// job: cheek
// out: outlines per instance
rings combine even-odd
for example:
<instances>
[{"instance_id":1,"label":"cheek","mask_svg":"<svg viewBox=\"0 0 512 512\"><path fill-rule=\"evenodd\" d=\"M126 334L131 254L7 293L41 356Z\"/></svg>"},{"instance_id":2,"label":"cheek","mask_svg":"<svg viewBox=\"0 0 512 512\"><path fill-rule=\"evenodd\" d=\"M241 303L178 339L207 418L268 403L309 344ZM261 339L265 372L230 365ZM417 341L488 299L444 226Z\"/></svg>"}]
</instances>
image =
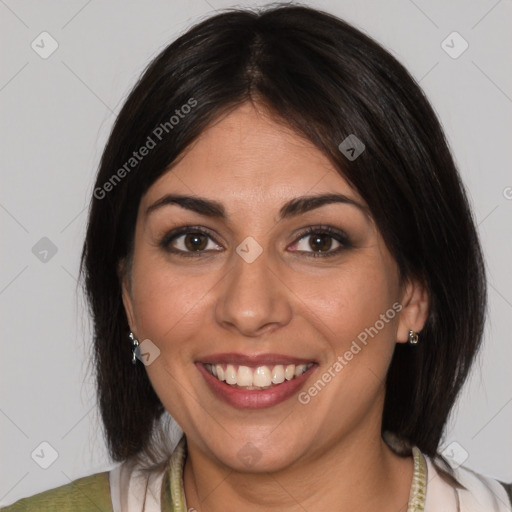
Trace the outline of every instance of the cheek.
<instances>
[{"instance_id":1,"label":"cheek","mask_svg":"<svg viewBox=\"0 0 512 512\"><path fill-rule=\"evenodd\" d=\"M318 327L325 335L337 353L353 340L358 339L365 341L365 333L369 339L378 338L393 338L396 327L396 313L392 306L398 296L389 281L389 276L385 268L380 267L379 262L368 261L366 265L351 265L332 273L327 276L308 281L304 298L304 303L313 314L310 318L316 317Z\"/></svg>"},{"instance_id":2,"label":"cheek","mask_svg":"<svg viewBox=\"0 0 512 512\"><path fill-rule=\"evenodd\" d=\"M379 261L367 265L355 266L334 274L325 284L331 292L320 293L320 286L310 297L309 308L315 315L310 314L309 318L317 317L317 327L329 345L329 355L317 377L323 380L328 379L332 384L327 385L323 403L318 402L317 407L326 407L336 422L350 411L357 417L369 409L381 391L381 385L385 380L396 342L396 333L399 304L396 290L386 268L379 266Z\"/></svg>"},{"instance_id":3,"label":"cheek","mask_svg":"<svg viewBox=\"0 0 512 512\"><path fill-rule=\"evenodd\" d=\"M139 336L150 339L161 348L165 345L166 349L177 345L165 343L170 340L179 340L186 338L191 329L197 328L199 316L204 321L204 308L208 298L208 292L215 285L215 279L213 274L191 275L186 271L177 271L167 263L155 258L140 258L141 265L135 259L132 274L133 280L134 312Z\"/></svg>"}]
</instances>

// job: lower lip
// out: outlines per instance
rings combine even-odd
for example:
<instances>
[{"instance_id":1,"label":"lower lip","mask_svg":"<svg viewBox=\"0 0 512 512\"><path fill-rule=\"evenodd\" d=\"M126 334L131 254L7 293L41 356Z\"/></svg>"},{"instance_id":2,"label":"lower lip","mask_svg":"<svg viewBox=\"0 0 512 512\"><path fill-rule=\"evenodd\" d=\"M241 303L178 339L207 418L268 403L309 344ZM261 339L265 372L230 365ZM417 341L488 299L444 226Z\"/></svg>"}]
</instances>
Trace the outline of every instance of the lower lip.
<instances>
[{"instance_id":1,"label":"lower lip","mask_svg":"<svg viewBox=\"0 0 512 512\"><path fill-rule=\"evenodd\" d=\"M196 363L197 368L204 377L210 388L218 397L234 407L242 409L258 409L267 408L278 404L286 400L296 393L309 377L317 366L316 363L300 376L270 388L263 390L246 390L234 387L219 380L210 373L202 363Z\"/></svg>"}]
</instances>

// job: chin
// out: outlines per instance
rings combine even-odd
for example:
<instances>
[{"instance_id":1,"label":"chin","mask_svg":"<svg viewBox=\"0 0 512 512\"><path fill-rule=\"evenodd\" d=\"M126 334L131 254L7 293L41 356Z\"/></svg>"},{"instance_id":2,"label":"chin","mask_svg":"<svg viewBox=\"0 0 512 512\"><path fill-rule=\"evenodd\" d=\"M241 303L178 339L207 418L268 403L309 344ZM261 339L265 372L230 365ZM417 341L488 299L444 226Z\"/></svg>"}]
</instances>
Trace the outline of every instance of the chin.
<instances>
[{"instance_id":1,"label":"chin","mask_svg":"<svg viewBox=\"0 0 512 512\"><path fill-rule=\"evenodd\" d=\"M256 436L240 436L240 438L222 441L219 446L209 446L213 455L226 466L238 472L247 473L261 473L278 472L286 469L298 461L303 452L302 445L305 441L303 437L295 442L291 441L292 437L288 435L281 436L279 440L271 438L274 425L267 434ZM211 438L207 443L211 442Z\"/></svg>"}]
</instances>

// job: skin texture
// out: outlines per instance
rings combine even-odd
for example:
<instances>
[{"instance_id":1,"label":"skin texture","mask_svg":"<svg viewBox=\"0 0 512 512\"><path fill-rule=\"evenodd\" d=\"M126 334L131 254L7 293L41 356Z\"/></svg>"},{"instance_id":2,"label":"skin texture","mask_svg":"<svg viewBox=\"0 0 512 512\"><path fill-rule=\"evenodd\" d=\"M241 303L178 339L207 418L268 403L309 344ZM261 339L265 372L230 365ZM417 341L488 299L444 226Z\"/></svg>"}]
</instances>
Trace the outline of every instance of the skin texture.
<instances>
[{"instance_id":1,"label":"skin texture","mask_svg":"<svg viewBox=\"0 0 512 512\"><path fill-rule=\"evenodd\" d=\"M351 204L331 203L290 218L278 220L282 204L299 196L341 192L365 207L364 201L317 148L254 103L245 103L210 126L182 155L169 172L160 177L142 198L137 219L132 267L122 273L123 299L131 328L139 340L151 339L161 353L146 369L156 393L187 436L189 454L186 462L184 483L188 506L200 511L253 510L341 511L356 510L406 511L412 476L413 459L396 457L380 437L385 388L383 384L396 342L406 342L409 329L421 331L428 313L428 295L422 286L412 279L400 288L396 265L370 216ZM396 301L403 307L306 405L298 401L297 394L276 406L255 410L233 408L214 395L193 363L210 354L232 352L247 354L281 353L314 361L318 364L300 391L306 390L344 354L361 332L373 325ZM158 244L174 228L200 225L212 234L202 238L202 250L189 257L173 254ZM211 218L173 204L146 210L168 193L193 195L222 202L228 219ZM347 232L352 244L346 246L327 236L315 244L315 235L302 235L304 228L324 225ZM254 237L263 252L250 264L235 251L246 237ZM249 441L258 455L249 468L239 455ZM178 237L167 246L191 252L190 235ZM324 253L343 250L330 257L313 257L319 246Z\"/></svg>"}]
</instances>

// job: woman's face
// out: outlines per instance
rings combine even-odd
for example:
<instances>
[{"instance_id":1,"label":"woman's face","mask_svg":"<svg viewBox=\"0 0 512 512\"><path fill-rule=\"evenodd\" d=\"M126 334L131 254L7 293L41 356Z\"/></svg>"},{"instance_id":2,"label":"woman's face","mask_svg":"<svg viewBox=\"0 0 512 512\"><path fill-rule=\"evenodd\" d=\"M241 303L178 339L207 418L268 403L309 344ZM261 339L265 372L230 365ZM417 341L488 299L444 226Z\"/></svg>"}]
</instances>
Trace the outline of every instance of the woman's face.
<instances>
[{"instance_id":1,"label":"woman's face","mask_svg":"<svg viewBox=\"0 0 512 512\"><path fill-rule=\"evenodd\" d=\"M385 377L396 341L406 342L408 329L421 330L425 315L425 295L415 283L399 288L398 270L360 196L337 172L325 155L306 140L271 119L262 108L246 103L207 129L171 170L159 178L142 198L137 218L132 269L124 281L123 297L131 328L141 342L149 378L162 403L186 433L189 444L211 459L239 470L269 471L281 469L325 452L344 440L370 442L380 435Z\"/></svg>"}]
</instances>

